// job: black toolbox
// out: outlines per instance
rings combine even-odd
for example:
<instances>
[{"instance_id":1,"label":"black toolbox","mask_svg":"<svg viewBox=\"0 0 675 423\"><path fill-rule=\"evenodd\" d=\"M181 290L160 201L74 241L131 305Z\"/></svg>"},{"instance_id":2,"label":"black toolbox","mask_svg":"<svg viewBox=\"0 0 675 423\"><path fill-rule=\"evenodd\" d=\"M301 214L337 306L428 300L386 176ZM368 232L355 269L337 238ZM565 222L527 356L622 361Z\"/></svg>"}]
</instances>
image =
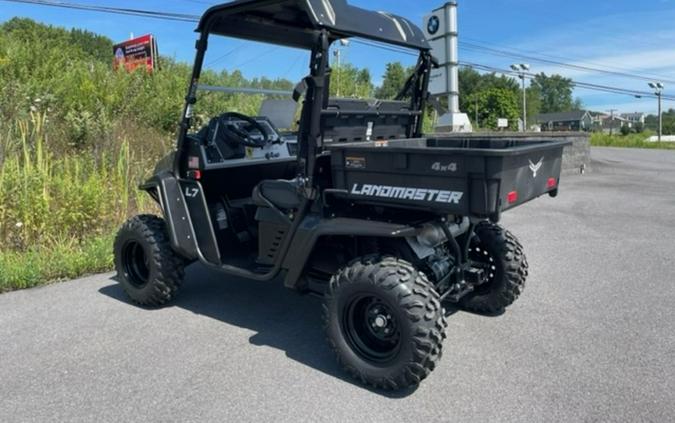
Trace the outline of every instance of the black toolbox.
<instances>
[{"instance_id":1,"label":"black toolbox","mask_svg":"<svg viewBox=\"0 0 675 423\"><path fill-rule=\"evenodd\" d=\"M475 139L443 138L439 137L338 144L327 146L331 154L333 187L351 202L430 210L434 212L499 220L501 212L522 204L544 194L556 196L561 172L563 149L572 142L555 140L528 141L512 139Z\"/></svg>"}]
</instances>

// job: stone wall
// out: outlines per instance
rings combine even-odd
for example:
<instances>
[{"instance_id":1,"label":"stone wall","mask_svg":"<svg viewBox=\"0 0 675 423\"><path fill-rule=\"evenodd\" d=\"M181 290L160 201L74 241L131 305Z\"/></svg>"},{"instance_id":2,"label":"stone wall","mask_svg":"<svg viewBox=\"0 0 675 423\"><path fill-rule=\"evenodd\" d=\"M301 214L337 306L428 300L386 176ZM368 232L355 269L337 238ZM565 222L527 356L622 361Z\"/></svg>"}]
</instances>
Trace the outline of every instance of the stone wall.
<instances>
[{"instance_id":1,"label":"stone wall","mask_svg":"<svg viewBox=\"0 0 675 423\"><path fill-rule=\"evenodd\" d=\"M431 136L436 136L472 139L472 138L481 139L489 138L521 140L523 141L560 140L568 140L573 142L573 145L565 148L563 160L563 172L568 173L578 173L582 169L589 171L591 159L590 152L590 134L583 132L550 132L528 133L520 133L482 132L480 133L444 133L434 134Z\"/></svg>"}]
</instances>

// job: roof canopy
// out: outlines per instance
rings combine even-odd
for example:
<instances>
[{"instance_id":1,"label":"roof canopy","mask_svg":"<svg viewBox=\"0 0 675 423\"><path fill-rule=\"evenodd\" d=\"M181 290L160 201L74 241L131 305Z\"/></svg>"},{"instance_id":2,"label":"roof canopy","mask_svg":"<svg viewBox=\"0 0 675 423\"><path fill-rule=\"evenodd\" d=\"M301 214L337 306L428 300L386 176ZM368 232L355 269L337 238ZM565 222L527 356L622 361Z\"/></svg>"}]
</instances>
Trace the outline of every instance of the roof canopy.
<instances>
[{"instance_id":1,"label":"roof canopy","mask_svg":"<svg viewBox=\"0 0 675 423\"><path fill-rule=\"evenodd\" d=\"M348 5L347 0L237 0L210 8L202 17L197 30L201 32L207 29L210 33L293 47L309 49L315 45L316 32L321 29L329 30L331 41L343 38L358 37L420 50L431 49L423 33L415 24L404 18L383 12L375 12Z\"/></svg>"}]
</instances>

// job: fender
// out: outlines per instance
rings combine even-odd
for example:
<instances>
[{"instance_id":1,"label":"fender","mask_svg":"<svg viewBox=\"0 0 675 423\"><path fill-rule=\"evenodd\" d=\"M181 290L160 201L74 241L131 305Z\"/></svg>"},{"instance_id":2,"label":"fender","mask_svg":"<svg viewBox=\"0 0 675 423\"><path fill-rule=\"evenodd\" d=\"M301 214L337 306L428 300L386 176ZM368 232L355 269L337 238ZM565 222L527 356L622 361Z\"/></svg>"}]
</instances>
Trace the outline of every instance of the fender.
<instances>
[{"instance_id":1,"label":"fender","mask_svg":"<svg viewBox=\"0 0 675 423\"><path fill-rule=\"evenodd\" d=\"M394 238L405 238L417 235L417 228L406 225L358 219L342 218L325 219L315 215L309 215L304 219L293 236L293 253L286 256L282 267L287 270L285 281L285 287L295 289L316 244L321 237L343 235L359 237Z\"/></svg>"}]
</instances>

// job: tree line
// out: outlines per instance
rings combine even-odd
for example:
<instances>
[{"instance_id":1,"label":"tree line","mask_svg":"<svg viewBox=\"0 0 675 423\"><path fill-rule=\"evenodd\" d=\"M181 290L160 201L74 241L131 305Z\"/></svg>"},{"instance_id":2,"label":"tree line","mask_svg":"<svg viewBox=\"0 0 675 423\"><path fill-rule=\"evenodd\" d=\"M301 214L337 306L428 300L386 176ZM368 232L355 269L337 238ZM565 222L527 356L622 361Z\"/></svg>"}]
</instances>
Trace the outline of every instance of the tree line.
<instances>
[{"instance_id":1,"label":"tree line","mask_svg":"<svg viewBox=\"0 0 675 423\"><path fill-rule=\"evenodd\" d=\"M480 73L470 68L461 68L459 74L460 109L468 114L476 128L496 128L498 118L508 119L514 130L522 114L522 90L519 79L503 76L499 76L495 73ZM557 75L548 76L542 73L535 76L526 91L528 122L532 122L541 113L549 113L576 110L581 110L584 104L578 99L573 98L573 80ZM390 99L395 97L414 68L405 68L401 63L396 62L387 64L381 87L374 90L375 98Z\"/></svg>"},{"instance_id":2,"label":"tree line","mask_svg":"<svg viewBox=\"0 0 675 423\"><path fill-rule=\"evenodd\" d=\"M130 74L111 71L112 41L106 37L76 29L70 30L39 24L31 20L15 18L0 26L0 115L7 121L29 110L34 99L41 99L40 106L51 110L54 118L62 124L63 133L75 144L87 143L102 137L116 119L132 119L161 131L172 132L175 128L184 98L186 82L190 74L190 65L164 57L160 59L162 69L153 76L141 71ZM522 112L522 89L518 79L493 73L480 73L470 68L462 68L459 73L460 109L468 114L476 128L496 128L498 118L508 118L514 130ZM414 68L394 62L387 64L380 86L375 86L370 70L346 63L332 69L331 96L389 99L395 98ZM573 97L573 81L560 75L546 75L542 73L534 77L526 90L528 122L532 123L539 114L583 109L582 101ZM199 116L205 119L225 110L256 114L263 96L218 93L205 95L198 104ZM286 79L246 78L240 70L205 70L201 79L205 84L235 87L254 87L290 90L295 83ZM675 109L664 114L664 127L669 132L675 130ZM647 119L646 128L656 128L656 115Z\"/></svg>"}]
</instances>

